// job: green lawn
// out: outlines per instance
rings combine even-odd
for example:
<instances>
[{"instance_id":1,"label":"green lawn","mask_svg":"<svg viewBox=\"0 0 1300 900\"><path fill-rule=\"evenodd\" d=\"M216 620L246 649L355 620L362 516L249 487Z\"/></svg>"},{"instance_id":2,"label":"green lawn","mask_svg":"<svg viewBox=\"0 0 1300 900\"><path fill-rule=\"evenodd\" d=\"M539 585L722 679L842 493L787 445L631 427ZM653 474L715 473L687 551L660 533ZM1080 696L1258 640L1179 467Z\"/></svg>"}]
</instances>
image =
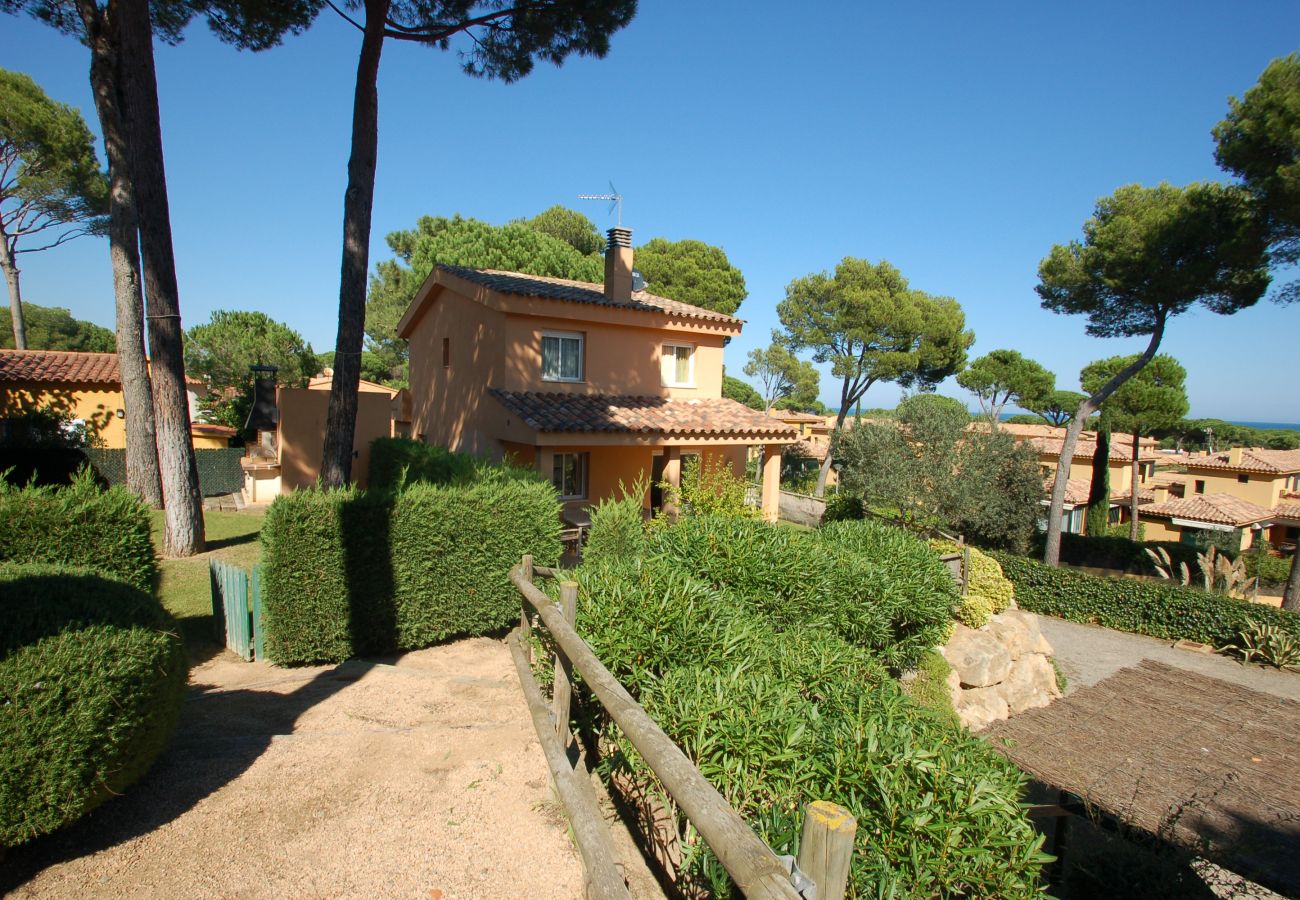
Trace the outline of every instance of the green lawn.
<instances>
[{"instance_id":1,"label":"green lawn","mask_svg":"<svg viewBox=\"0 0 1300 900\"><path fill-rule=\"evenodd\" d=\"M187 645L192 648L197 644L210 644L216 641L212 623L209 572L209 558L216 557L248 569L257 563L260 553L258 538L264 515L263 511L251 512L205 511L204 516L208 552L190 558L161 560L160 598L163 604L178 620ZM152 516L154 545L161 549L163 536L163 511L153 511Z\"/></svg>"}]
</instances>

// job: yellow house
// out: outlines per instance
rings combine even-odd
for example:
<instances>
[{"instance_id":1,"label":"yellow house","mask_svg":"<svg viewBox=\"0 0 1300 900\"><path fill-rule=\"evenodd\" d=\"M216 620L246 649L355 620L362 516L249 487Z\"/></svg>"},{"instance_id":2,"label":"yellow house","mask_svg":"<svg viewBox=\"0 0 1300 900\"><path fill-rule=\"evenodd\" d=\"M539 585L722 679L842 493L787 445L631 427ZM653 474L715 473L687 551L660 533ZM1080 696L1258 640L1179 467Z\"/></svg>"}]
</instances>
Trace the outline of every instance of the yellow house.
<instances>
[{"instance_id":1,"label":"yellow house","mask_svg":"<svg viewBox=\"0 0 1300 900\"><path fill-rule=\"evenodd\" d=\"M1278 548L1293 549L1300 531L1300 450L1276 450L1265 448L1235 447L1228 450L1192 456L1184 461L1187 498L1213 502L1217 495L1239 501L1231 506L1243 514L1235 527L1244 528L1243 545L1249 547L1260 533ZM1254 515L1261 510L1268 516Z\"/></svg>"},{"instance_id":2,"label":"yellow house","mask_svg":"<svg viewBox=\"0 0 1300 900\"><path fill-rule=\"evenodd\" d=\"M1207 532L1213 531L1231 535L1226 545L1235 550L1244 550L1252 546L1274 516L1272 509L1259 506L1247 500L1225 493L1194 493L1179 497L1170 496L1166 486L1158 485L1153 489L1153 502L1140 506L1140 516L1145 525L1145 539L1149 541L1177 541L1193 543Z\"/></svg>"},{"instance_id":3,"label":"yellow house","mask_svg":"<svg viewBox=\"0 0 1300 900\"><path fill-rule=\"evenodd\" d=\"M410 432L417 440L496 459L508 456L551 477L565 505L584 506L614 495L646 475L654 482L679 483L682 456L690 454L729 465L743 475L747 447L762 444L762 505L765 516L775 519L779 495L780 449L798 438L794 428L722 396L723 347L727 340L741 334L741 319L649 294L635 283L630 229L610 229L603 285L499 271L438 265L426 278L397 328L410 345ZM655 504L656 493L649 489L642 501L648 509Z\"/></svg>"}]
</instances>

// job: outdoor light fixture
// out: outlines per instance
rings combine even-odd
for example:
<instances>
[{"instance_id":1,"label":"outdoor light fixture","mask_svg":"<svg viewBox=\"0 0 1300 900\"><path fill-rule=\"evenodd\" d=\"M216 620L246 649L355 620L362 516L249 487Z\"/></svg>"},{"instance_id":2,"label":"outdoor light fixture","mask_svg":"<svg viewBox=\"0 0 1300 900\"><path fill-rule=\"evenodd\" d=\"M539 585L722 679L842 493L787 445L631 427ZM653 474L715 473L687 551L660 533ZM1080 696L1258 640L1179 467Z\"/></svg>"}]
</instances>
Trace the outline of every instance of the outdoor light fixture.
<instances>
[{"instance_id":1,"label":"outdoor light fixture","mask_svg":"<svg viewBox=\"0 0 1300 900\"><path fill-rule=\"evenodd\" d=\"M116 417L120 419L124 418L125 414L124 409L118 408L115 413Z\"/></svg>"}]
</instances>

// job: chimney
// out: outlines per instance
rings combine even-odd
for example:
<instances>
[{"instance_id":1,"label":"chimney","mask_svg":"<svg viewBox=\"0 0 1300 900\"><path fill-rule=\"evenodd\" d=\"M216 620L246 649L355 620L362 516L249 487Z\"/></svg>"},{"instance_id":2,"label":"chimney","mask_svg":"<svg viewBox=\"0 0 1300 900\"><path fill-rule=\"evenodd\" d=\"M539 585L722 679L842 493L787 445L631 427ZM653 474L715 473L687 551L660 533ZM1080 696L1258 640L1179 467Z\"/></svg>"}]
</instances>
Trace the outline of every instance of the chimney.
<instances>
[{"instance_id":1,"label":"chimney","mask_svg":"<svg viewBox=\"0 0 1300 900\"><path fill-rule=\"evenodd\" d=\"M605 261L604 295L608 300L618 303L625 303L630 301L633 288L633 253L630 229L617 227L609 229Z\"/></svg>"},{"instance_id":2,"label":"chimney","mask_svg":"<svg viewBox=\"0 0 1300 900\"><path fill-rule=\"evenodd\" d=\"M1243 448L1239 446L1235 446L1230 448L1228 456L1228 461L1231 466L1240 466L1242 463L1242 454Z\"/></svg>"},{"instance_id":3,"label":"chimney","mask_svg":"<svg viewBox=\"0 0 1300 900\"><path fill-rule=\"evenodd\" d=\"M1157 504L1166 503L1169 499L1169 488L1166 484L1152 485L1151 491L1153 498L1153 503Z\"/></svg>"}]
</instances>

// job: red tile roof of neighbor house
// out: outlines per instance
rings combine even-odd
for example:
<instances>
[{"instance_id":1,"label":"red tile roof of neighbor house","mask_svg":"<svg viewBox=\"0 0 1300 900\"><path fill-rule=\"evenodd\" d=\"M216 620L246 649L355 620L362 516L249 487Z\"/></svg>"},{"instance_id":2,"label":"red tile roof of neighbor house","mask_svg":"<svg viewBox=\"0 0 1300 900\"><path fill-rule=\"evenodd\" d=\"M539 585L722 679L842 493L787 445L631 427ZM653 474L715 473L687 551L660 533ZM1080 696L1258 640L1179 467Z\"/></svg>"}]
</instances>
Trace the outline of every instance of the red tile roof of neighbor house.
<instances>
[{"instance_id":1,"label":"red tile roof of neighbor house","mask_svg":"<svg viewBox=\"0 0 1300 900\"><path fill-rule=\"evenodd\" d=\"M825 459L829 449L828 445L821 443L816 443L805 440L799 440L786 449L786 453L791 455L800 456L821 461Z\"/></svg>"},{"instance_id":2,"label":"red tile roof of neighbor house","mask_svg":"<svg viewBox=\"0 0 1300 900\"><path fill-rule=\"evenodd\" d=\"M744 320L720 313L655 295L646 291L634 291L627 302L614 301L605 296L603 285L558 278L487 269L480 269L440 264L438 270L483 286L500 293L606 306L719 322L739 327Z\"/></svg>"},{"instance_id":3,"label":"red tile roof of neighbor house","mask_svg":"<svg viewBox=\"0 0 1300 900\"><path fill-rule=\"evenodd\" d=\"M208 435L220 437L234 437L238 432L236 428L216 424L200 422L191 422L191 429L192 433L203 435Z\"/></svg>"},{"instance_id":4,"label":"red tile roof of neighbor house","mask_svg":"<svg viewBox=\"0 0 1300 900\"><path fill-rule=\"evenodd\" d=\"M1233 451L1223 451L1203 456L1193 456L1183 462L1190 469L1216 469L1267 474L1287 474L1300 472L1300 450L1276 450L1264 448L1240 448L1240 461L1234 464L1230 458Z\"/></svg>"},{"instance_id":5,"label":"red tile roof of neighbor house","mask_svg":"<svg viewBox=\"0 0 1300 900\"><path fill-rule=\"evenodd\" d=\"M823 416L816 415L794 410L772 408L768 413L772 417L787 422L813 423L825 426L825 421Z\"/></svg>"},{"instance_id":6,"label":"red tile roof of neighbor house","mask_svg":"<svg viewBox=\"0 0 1300 900\"><path fill-rule=\"evenodd\" d=\"M616 396L557 392L514 392L491 389L490 394L529 427L540 432L608 432L678 434L770 438L793 441L797 435L795 429L730 399L672 399L661 397Z\"/></svg>"},{"instance_id":7,"label":"red tile roof of neighbor house","mask_svg":"<svg viewBox=\"0 0 1300 900\"><path fill-rule=\"evenodd\" d=\"M1139 510L1142 515L1185 519L1227 525L1242 526L1272 518L1273 511L1228 494L1217 493L1198 495L1167 501L1163 503L1143 505Z\"/></svg>"},{"instance_id":8,"label":"red tile roof of neighbor house","mask_svg":"<svg viewBox=\"0 0 1300 900\"><path fill-rule=\"evenodd\" d=\"M1272 513L1274 517L1291 520L1300 520L1300 503L1294 502L1283 502L1273 508Z\"/></svg>"},{"instance_id":9,"label":"red tile roof of neighbor house","mask_svg":"<svg viewBox=\"0 0 1300 900\"><path fill-rule=\"evenodd\" d=\"M1091 483L1085 479L1068 479L1066 488L1065 503L1074 506L1084 505L1088 503ZM1050 497L1054 485L1055 477L1048 477L1044 482L1044 487Z\"/></svg>"},{"instance_id":10,"label":"red tile roof of neighbor house","mask_svg":"<svg viewBox=\"0 0 1300 900\"><path fill-rule=\"evenodd\" d=\"M1025 441L1042 455L1059 456L1064 442L1063 437L1054 437L1034 436ZM1112 435L1108 457L1111 461L1132 461L1132 442L1129 436ZM1095 434L1086 433L1077 440L1072 459L1091 459L1095 451ZM1140 461L1147 461L1159 458L1154 447L1154 442L1144 438L1140 444Z\"/></svg>"},{"instance_id":11,"label":"red tile roof of neighbor house","mask_svg":"<svg viewBox=\"0 0 1300 900\"><path fill-rule=\"evenodd\" d=\"M0 382L27 382L105 384L120 384L117 353L108 353L38 350L5 350L0 350Z\"/></svg>"}]
</instances>

